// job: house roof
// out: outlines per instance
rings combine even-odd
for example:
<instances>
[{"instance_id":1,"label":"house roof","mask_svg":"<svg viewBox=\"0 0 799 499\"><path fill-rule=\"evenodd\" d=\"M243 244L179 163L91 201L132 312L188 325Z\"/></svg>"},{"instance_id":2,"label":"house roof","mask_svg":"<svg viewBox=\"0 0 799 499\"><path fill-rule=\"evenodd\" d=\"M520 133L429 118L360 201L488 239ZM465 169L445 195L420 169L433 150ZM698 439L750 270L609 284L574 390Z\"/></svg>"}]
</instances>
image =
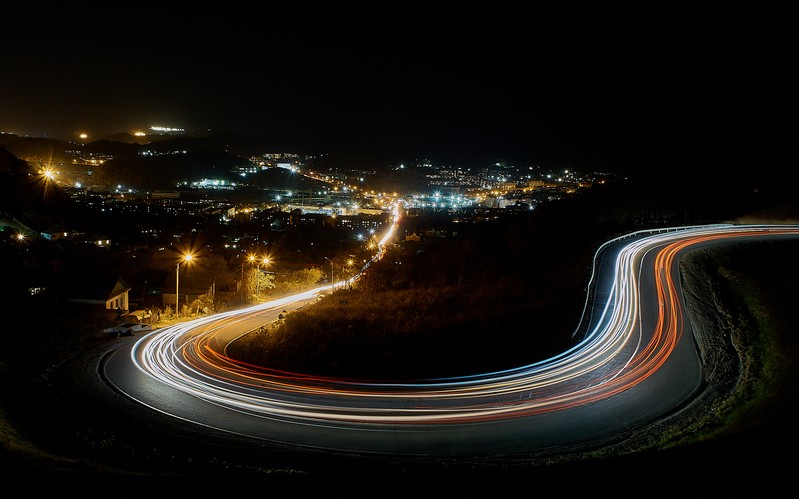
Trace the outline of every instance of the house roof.
<instances>
[{"instance_id":1,"label":"house roof","mask_svg":"<svg viewBox=\"0 0 799 499\"><path fill-rule=\"evenodd\" d=\"M69 298L99 300L106 300L123 293L131 289L125 281L118 277L110 276L79 275L75 276L71 276L65 288L65 293Z\"/></svg>"}]
</instances>

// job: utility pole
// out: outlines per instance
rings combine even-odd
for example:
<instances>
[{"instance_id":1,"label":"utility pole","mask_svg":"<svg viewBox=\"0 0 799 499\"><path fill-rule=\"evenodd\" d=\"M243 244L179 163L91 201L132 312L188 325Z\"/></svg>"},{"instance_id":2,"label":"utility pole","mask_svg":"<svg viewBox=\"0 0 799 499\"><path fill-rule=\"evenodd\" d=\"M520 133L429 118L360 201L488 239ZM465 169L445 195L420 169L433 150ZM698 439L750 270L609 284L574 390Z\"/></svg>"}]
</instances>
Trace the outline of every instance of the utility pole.
<instances>
[{"instance_id":1,"label":"utility pole","mask_svg":"<svg viewBox=\"0 0 799 499\"><path fill-rule=\"evenodd\" d=\"M178 262L176 268L176 294L175 292L176 297L175 301L176 315L177 317L179 314L179 276L180 262Z\"/></svg>"},{"instance_id":2,"label":"utility pole","mask_svg":"<svg viewBox=\"0 0 799 499\"><path fill-rule=\"evenodd\" d=\"M332 260L327 257L323 257L330 262L331 266L331 288L333 291L335 286L334 275L334 268Z\"/></svg>"}]
</instances>

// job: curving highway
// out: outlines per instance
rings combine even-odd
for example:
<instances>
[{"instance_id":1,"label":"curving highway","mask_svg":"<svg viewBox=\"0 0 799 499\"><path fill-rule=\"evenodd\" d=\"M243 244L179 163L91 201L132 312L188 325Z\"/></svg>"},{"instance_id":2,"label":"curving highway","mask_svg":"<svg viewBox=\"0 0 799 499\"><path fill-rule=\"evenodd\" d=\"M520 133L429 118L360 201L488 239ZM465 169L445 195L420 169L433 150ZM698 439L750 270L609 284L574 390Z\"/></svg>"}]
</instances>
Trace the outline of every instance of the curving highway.
<instances>
[{"instance_id":1,"label":"curving highway","mask_svg":"<svg viewBox=\"0 0 799 499\"><path fill-rule=\"evenodd\" d=\"M143 405L186 422L252 439L326 450L399 455L450 456L497 455L590 445L667 415L696 395L704 380L700 357L683 304L678 265L680 255L695 248L734 241L799 237L799 226L725 224L642 231L609 241L598 250L584 314L574 334L581 339L573 348L549 359L505 371L480 373L464 377L394 382L323 377L274 370L266 366L249 365L226 355L226 346L286 310L291 311L319 298L331 288L325 286L299 295L158 330L114 352L103 365L105 379L119 391Z\"/></svg>"}]
</instances>

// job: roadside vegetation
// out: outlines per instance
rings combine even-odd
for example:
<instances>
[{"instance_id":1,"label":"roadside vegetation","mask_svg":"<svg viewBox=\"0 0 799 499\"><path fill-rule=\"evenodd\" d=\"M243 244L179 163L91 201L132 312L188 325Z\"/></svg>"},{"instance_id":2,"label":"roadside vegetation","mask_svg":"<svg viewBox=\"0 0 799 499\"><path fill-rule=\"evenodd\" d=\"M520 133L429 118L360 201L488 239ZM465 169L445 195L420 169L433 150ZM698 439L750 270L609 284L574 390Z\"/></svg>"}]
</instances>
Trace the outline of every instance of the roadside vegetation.
<instances>
[{"instance_id":1,"label":"roadside vegetation","mask_svg":"<svg viewBox=\"0 0 799 499\"><path fill-rule=\"evenodd\" d=\"M793 261L799 252L799 243L792 241L744 243L721 247L695 255L687 264L700 266L714 285L717 309L729 326L729 340L738 357L729 380L735 382L729 396L716 401L713 413L717 424L704 429L699 440L708 440L721 436L735 434L750 430L773 432L772 436L760 438L784 438L796 433L790 420L796 416L794 405L799 398L799 388L796 384L799 374L799 340L795 317L796 292L795 285L799 277L799 269Z\"/></svg>"},{"instance_id":2,"label":"roadside vegetation","mask_svg":"<svg viewBox=\"0 0 799 499\"><path fill-rule=\"evenodd\" d=\"M424 237L421 241L402 241L388 249L383 259L374 264L359 281L289 315L260 333L253 333L234 343L227 353L251 362L283 370L322 375L389 380L402 380L453 376L513 368L559 353L575 341L571 334L584 302L584 284L589 278L592 252L589 245L560 248L557 254L540 240L543 236L526 214L510 221L461 229L457 235ZM402 225L399 232L413 232Z\"/></svg>"},{"instance_id":3,"label":"roadside vegetation","mask_svg":"<svg viewBox=\"0 0 799 499\"><path fill-rule=\"evenodd\" d=\"M670 450L688 455L710 449L709 456L715 451L745 457L751 449L768 448L771 442L795 439L797 433L791 420L797 417L796 402L799 398L799 390L795 382L799 373L799 339L792 315L796 294L793 288L799 276L799 269L790 263L799 249L799 242L792 240L785 241L737 243L692 251L682 256L680 265L689 318L703 359L705 384L700 395L690 403L656 425L633 429L616 443L582 457L604 457L622 454ZM773 455L760 456L764 462L775 459Z\"/></svg>"}]
</instances>

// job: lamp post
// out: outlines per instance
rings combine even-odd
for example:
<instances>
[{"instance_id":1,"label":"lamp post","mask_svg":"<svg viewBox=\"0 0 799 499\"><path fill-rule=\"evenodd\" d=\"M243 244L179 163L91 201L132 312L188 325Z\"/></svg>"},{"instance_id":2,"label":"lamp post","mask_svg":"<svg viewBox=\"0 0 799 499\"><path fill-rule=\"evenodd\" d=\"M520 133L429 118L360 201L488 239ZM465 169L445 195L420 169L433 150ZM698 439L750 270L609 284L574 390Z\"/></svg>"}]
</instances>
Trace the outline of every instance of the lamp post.
<instances>
[{"instance_id":1,"label":"lamp post","mask_svg":"<svg viewBox=\"0 0 799 499\"><path fill-rule=\"evenodd\" d=\"M25 241L26 237L23 233L19 232L21 233L17 233L15 237L17 241L17 253L20 254L22 253L21 249L22 245Z\"/></svg>"},{"instance_id":2,"label":"lamp post","mask_svg":"<svg viewBox=\"0 0 799 499\"><path fill-rule=\"evenodd\" d=\"M269 266L270 261L269 257L263 257L261 261L257 266L258 272L256 276L256 299L258 300L260 296L260 288L261 270L261 265Z\"/></svg>"},{"instance_id":3,"label":"lamp post","mask_svg":"<svg viewBox=\"0 0 799 499\"><path fill-rule=\"evenodd\" d=\"M179 274L180 266L181 262L185 261L188 263L192 258L192 254L187 254L180 260L178 262L176 266L176 316L179 316Z\"/></svg>"},{"instance_id":4,"label":"lamp post","mask_svg":"<svg viewBox=\"0 0 799 499\"><path fill-rule=\"evenodd\" d=\"M250 261L251 266L251 270L250 275L252 276L254 275L253 268L254 267L252 267L256 259L257 258L253 255L249 255L248 258L249 263ZM247 280L249 281L247 282L252 282L252 278L251 278ZM248 286L248 291L249 289L249 284ZM256 280L256 284L257 286L257 282Z\"/></svg>"},{"instance_id":5,"label":"lamp post","mask_svg":"<svg viewBox=\"0 0 799 499\"><path fill-rule=\"evenodd\" d=\"M258 301L260 297L260 285L261 271L260 273L261 266L264 262L266 260L262 259L257 265L256 268L257 270L255 275L256 283L256 301Z\"/></svg>"},{"instance_id":6,"label":"lamp post","mask_svg":"<svg viewBox=\"0 0 799 499\"><path fill-rule=\"evenodd\" d=\"M333 291L335 287L334 276L334 268L332 260L327 257L323 257L330 262L331 266L331 288Z\"/></svg>"},{"instance_id":7,"label":"lamp post","mask_svg":"<svg viewBox=\"0 0 799 499\"><path fill-rule=\"evenodd\" d=\"M350 281L353 277L352 267L355 261L351 258L347 260L346 265L346 273L344 278L346 283L350 284L349 285L347 289L351 289L351 281Z\"/></svg>"}]
</instances>

